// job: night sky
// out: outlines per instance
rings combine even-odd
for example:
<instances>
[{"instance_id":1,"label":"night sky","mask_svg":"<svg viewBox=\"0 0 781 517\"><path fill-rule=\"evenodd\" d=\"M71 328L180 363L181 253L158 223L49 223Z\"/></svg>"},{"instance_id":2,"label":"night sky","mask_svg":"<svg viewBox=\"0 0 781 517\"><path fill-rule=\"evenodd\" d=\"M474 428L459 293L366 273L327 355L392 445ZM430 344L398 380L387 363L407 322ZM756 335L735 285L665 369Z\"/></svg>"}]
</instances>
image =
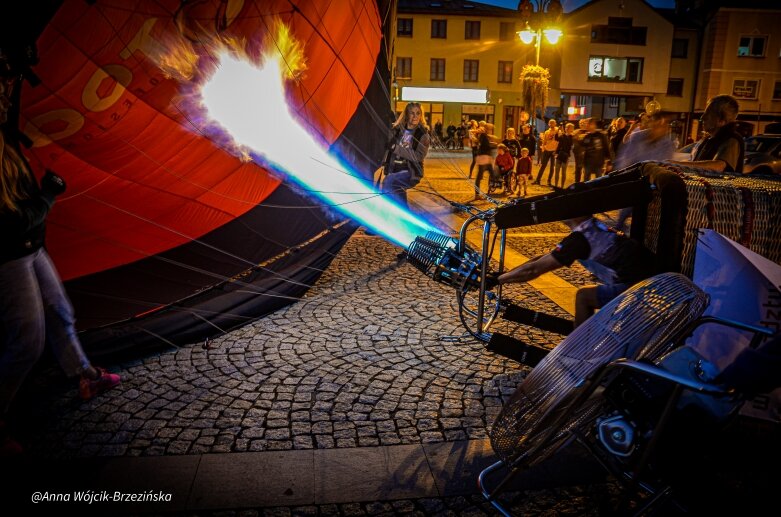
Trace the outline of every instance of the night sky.
<instances>
[{"instance_id":1,"label":"night sky","mask_svg":"<svg viewBox=\"0 0 781 517\"><path fill-rule=\"evenodd\" d=\"M481 3L515 9L520 1L517 0L475 0ZM581 6L590 0L563 0L561 2L565 12L571 11ZM656 7L671 8L675 6L675 0L648 0L648 3ZM537 4L533 0L532 4Z\"/></svg>"}]
</instances>

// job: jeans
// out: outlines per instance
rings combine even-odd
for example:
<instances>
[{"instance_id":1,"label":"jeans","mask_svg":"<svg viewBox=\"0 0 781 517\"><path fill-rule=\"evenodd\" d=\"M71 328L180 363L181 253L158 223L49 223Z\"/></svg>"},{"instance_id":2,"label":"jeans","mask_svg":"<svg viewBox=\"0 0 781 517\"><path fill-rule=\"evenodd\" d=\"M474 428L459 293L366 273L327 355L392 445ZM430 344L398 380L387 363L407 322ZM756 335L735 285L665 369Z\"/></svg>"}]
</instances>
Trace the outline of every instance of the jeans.
<instances>
[{"instance_id":1,"label":"jeans","mask_svg":"<svg viewBox=\"0 0 781 517\"><path fill-rule=\"evenodd\" d=\"M396 200L399 205L408 209L407 190L413 187L411 172L408 170L401 170L387 175L383 184L383 191L389 195L392 199Z\"/></svg>"},{"instance_id":2,"label":"jeans","mask_svg":"<svg viewBox=\"0 0 781 517\"><path fill-rule=\"evenodd\" d=\"M52 262L44 249L40 249L30 255L0 264L0 326L2 333L0 344L0 418L6 414L13 399L24 380L42 354L46 342L50 345L56 358L67 376L79 375L90 366L76 334L74 323L74 311Z\"/></svg>"},{"instance_id":3,"label":"jeans","mask_svg":"<svg viewBox=\"0 0 781 517\"><path fill-rule=\"evenodd\" d=\"M595 179L601 177L603 173L603 165L584 164L584 181L589 181L593 175Z\"/></svg>"},{"instance_id":4,"label":"jeans","mask_svg":"<svg viewBox=\"0 0 781 517\"><path fill-rule=\"evenodd\" d=\"M583 157L575 153L575 158L574 181L576 183L581 182L581 176L583 169Z\"/></svg>"},{"instance_id":5,"label":"jeans","mask_svg":"<svg viewBox=\"0 0 781 517\"><path fill-rule=\"evenodd\" d=\"M482 181L485 172L488 172L489 176L489 183L492 174L493 176L493 167L490 163L485 165L478 165L478 169L476 178L475 183L475 199L479 198L480 190L480 185Z\"/></svg>"},{"instance_id":6,"label":"jeans","mask_svg":"<svg viewBox=\"0 0 781 517\"><path fill-rule=\"evenodd\" d=\"M550 169L548 179L549 185L551 181L551 175L553 174L555 165L555 151L543 151L542 156L541 165L536 178L535 182L539 184L543 175L545 168L550 161Z\"/></svg>"},{"instance_id":7,"label":"jeans","mask_svg":"<svg viewBox=\"0 0 781 517\"><path fill-rule=\"evenodd\" d=\"M567 171L568 157L565 158L557 157L555 165L555 169L553 185L556 186L560 185L563 188L565 185Z\"/></svg>"}]
</instances>

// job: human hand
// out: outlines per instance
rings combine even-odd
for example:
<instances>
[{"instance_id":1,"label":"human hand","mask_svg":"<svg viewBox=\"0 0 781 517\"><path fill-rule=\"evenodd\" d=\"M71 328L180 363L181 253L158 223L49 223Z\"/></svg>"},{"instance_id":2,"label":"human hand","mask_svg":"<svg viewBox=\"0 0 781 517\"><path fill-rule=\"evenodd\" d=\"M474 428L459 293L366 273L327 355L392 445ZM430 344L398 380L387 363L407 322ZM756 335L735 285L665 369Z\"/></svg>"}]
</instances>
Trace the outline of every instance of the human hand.
<instances>
[{"instance_id":1,"label":"human hand","mask_svg":"<svg viewBox=\"0 0 781 517\"><path fill-rule=\"evenodd\" d=\"M56 174L52 171L47 169L41 181L41 189L45 194L49 194L53 196L56 196L64 193L67 187L64 179Z\"/></svg>"},{"instance_id":2,"label":"human hand","mask_svg":"<svg viewBox=\"0 0 781 517\"><path fill-rule=\"evenodd\" d=\"M491 290L498 286L500 282L499 281L499 274L495 272L487 272L485 278L485 286L486 290Z\"/></svg>"}]
</instances>

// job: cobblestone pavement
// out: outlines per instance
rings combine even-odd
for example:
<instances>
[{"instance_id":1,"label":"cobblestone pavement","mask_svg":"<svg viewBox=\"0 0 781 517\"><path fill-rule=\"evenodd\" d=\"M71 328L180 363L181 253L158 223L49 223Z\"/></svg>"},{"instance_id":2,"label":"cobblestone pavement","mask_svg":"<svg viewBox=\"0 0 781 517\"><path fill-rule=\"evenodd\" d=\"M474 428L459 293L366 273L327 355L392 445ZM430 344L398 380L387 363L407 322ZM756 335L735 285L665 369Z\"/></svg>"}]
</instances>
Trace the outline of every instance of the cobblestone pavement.
<instances>
[{"instance_id":1,"label":"cobblestone pavement","mask_svg":"<svg viewBox=\"0 0 781 517\"><path fill-rule=\"evenodd\" d=\"M429 279L407 264L395 262L396 248L379 238L360 235L353 237L313 289L301 301L211 342L207 350L201 342L118 366L123 376L123 387L84 405L74 406L75 390L62 391L36 406L37 419L47 418L48 423L31 436L33 454L45 456L151 455L368 446L431 442L485 437L487 427L499 411L503 397L513 392L529 368L485 351L483 345L470 338L449 342L441 338L462 335L453 291ZM511 288L511 292L536 308L562 312L557 306L523 284ZM552 345L561 338L527 327L520 338L541 345Z\"/></svg>"},{"instance_id":2,"label":"cobblestone pavement","mask_svg":"<svg viewBox=\"0 0 781 517\"><path fill-rule=\"evenodd\" d=\"M378 237L369 237L360 231L353 236L313 288L300 301L207 343L196 343L112 366L122 375L122 386L88 403L79 403L75 389L53 367L39 370L23 395L28 434L26 442L31 456L42 458L181 455L272 450L347 448L449 441L484 438L505 400L529 372L529 368L486 351L483 344L464 336L453 290L430 280L411 266L394 258L399 249ZM218 512L214 515L483 515L495 513L480 497L465 497ZM583 514L596 507L593 493L579 488L568 491L544 491L525 502L524 513ZM504 295L532 308L568 317L565 311L525 283L508 287ZM494 329L547 348L561 341L558 335L499 321ZM529 257L549 249L561 237L510 237L510 244ZM563 233L567 229L558 222L523 229L526 234ZM562 276L573 283L584 282L581 272L575 269ZM447 192L449 180L439 178L430 182L438 191ZM451 198L465 197L463 186Z\"/></svg>"}]
</instances>

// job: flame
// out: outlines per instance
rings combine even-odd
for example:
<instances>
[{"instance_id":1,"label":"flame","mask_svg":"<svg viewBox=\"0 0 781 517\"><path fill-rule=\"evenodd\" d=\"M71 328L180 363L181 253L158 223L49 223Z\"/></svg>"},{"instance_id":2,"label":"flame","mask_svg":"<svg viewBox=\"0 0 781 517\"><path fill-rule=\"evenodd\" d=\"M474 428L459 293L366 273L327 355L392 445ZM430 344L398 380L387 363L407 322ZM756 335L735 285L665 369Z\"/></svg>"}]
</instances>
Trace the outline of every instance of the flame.
<instances>
[{"instance_id":1,"label":"flame","mask_svg":"<svg viewBox=\"0 0 781 517\"><path fill-rule=\"evenodd\" d=\"M275 53L284 65L285 77L290 80L299 80L302 76L307 67L303 46L292 34L289 27L280 20L276 19L272 24L272 32L274 36L267 36L264 46L266 49L266 58L273 57Z\"/></svg>"},{"instance_id":2,"label":"flame","mask_svg":"<svg viewBox=\"0 0 781 517\"><path fill-rule=\"evenodd\" d=\"M348 164L332 154L300 124L288 108L285 90L285 80L299 80L306 69L304 46L294 38L289 28L277 21L264 43L264 51L258 60L252 59L243 41L220 41L209 54L215 70L195 90L200 98L197 104L212 124L220 127L230 138L233 147L267 167L283 174L329 205L366 225L395 243L407 247L416 237L434 229L431 225L378 193ZM200 75L209 75L203 66Z\"/></svg>"},{"instance_id":3,"label":"flame","mask_svg":"<svg viewBox=\"0 0 781 517\"><path fill-rule=\"evenodd\" d=\"M166 47L168 48L158 57L158 66L162 71L166 78L172 78L180 82L189 82L194 78L198 69L199 57L191 42L182 38Z\"/></svg>"}]
</instances>

